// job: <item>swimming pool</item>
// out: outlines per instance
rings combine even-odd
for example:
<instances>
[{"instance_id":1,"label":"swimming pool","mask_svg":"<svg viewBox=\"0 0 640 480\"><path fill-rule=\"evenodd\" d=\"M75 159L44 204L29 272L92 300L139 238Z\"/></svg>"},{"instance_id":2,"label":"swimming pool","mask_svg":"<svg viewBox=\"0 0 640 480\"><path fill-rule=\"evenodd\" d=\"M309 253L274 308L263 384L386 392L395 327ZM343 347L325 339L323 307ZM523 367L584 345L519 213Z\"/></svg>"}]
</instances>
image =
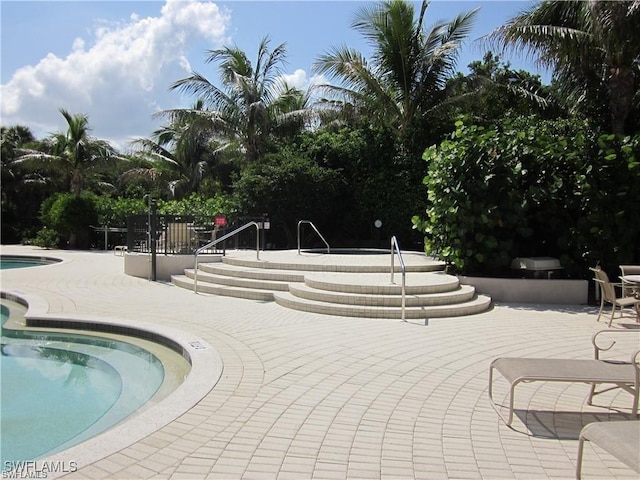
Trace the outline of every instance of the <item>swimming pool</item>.
<instances>
[{"instance_id":1,"label":"swimming pool","mask_svg":"<svg viewBox=\"0 0 640 480\"><path fill-rule=\"evenodd\" d=\"M60 259L48 257L25 256L13 255L0 255L0 270L31 267L60 263Z\"/></svg>"},{"instance_id":2,"label":"swimming pool","mask_svg":"<svg viewBox=\"0 0 640 480\"><path fill-rule=\"evenodd\" d=\"M174 390L189 372L189 363L180 355L149 340L133 339L114 334L98 335L18 329L26 308L20 304L2 299L0 310L2 320L1 377L2 415L0 420L3 440L0 446L3 472L18 462L38 459L66 449L108 429ZM165 368L163 362L170 357L169 367Z\"/></svg>"}]
</instances>

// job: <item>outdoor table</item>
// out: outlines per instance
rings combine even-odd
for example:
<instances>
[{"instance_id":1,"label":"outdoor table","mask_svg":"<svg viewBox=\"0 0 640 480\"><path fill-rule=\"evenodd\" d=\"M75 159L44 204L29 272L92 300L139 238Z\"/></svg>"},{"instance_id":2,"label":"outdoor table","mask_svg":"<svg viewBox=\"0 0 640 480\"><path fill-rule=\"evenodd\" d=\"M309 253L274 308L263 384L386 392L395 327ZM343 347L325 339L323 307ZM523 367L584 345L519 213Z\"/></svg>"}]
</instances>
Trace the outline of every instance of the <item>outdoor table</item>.
<instances>
[{"instance_id":1,"label":"outdoor table","mask_svg":"<svg viewBox=\"0 0 640 480\"><path fill-rule=\"evenodd\" d=\"M127 233L128 229L126 228L122 228L103 226L99 227L91 225L92 229L97 232L104 232L104 250L108 250L108 233Z\"/></svg>"}]
</instances>

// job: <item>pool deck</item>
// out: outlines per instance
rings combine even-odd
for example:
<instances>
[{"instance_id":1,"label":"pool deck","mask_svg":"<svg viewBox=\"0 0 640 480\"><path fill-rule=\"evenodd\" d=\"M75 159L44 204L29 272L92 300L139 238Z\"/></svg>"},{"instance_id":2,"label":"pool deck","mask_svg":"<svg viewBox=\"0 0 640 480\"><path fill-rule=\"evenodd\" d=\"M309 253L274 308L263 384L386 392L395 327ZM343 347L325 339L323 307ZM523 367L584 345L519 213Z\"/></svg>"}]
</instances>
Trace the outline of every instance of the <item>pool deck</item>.
<instances>
[{"instance_id":1,"label":"pool deck","mask_svg":"<svg viewBox=\"0 0 640 480\"><path fill-rule=\"evenodd\" d=\"M591 358L591 335L607 326L605 322L596 323L597 307L572 305L496 304L490 311L478 315L407 322L327 316L285 309L277 304L194 293L169 284L124 275L124 258L109 252L56 251L20 246L2 246L1 254L52 256L66 260L58 265L1 271L1 289L39 297L41 310L59 317L117 318L126 324L149 324L195 336L217 351L223 367L219 379L205 379L216 386L199 393L194 405L167 424L136 432L134 427L116 443L107 436L94 438L99 454L89 462L78 461L78 470L63 476L70 479L411 479L574 479L580 428L591 421L629 419L631 396L618 389L596 397L593 407L585 404L588 385L540 382L519 386L516 392L516 413L512 429L500 421L488 398L488 364L497 356ZM601 449L585 445L584 478L638 478L636 474ZM631 316L614 320L613 328L623 329L637 326ZM74 451L55 456L70 465ZM504 382L496 393L507 394ZM211 377L219 376L215 366L211 367Z\"/></svg>"}]
</instances>

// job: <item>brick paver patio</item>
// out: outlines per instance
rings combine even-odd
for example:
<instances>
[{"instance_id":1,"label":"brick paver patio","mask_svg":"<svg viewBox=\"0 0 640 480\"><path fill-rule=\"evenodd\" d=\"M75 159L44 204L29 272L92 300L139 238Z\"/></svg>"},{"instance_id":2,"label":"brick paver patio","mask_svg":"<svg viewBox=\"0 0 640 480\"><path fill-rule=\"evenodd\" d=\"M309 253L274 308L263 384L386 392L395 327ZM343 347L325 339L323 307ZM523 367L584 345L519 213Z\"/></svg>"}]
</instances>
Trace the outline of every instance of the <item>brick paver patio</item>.
<instances>
[{"instance_id":1,"label":"brick paver patio","mask_svg":"<svg viewBox=\"0 0 640 480\"><path fill-rule=\"evenodd\" d=\"M538 383L519 386L516 398L517 413L512 430L500 421L487 396L489 362L498 355L590 358L592 334L607 325L596 322L597 308L586 306L496 305L489 312L473 316L408 322L324 316L285 309L276 304L197 294L166 283L151 282L123 274L123 258L108 252L48 251L28 247L2 246L2 254L32 254L62 257L66 262L53 266L2 271L2 289L40 296L49 314L117 318L132 324L141 322L177 329L199 337L216 349L224 365L218 384L185 413L129 445L113 448L109 442L98 443L98 455L65 478L110 479L445 479L499 479L574 478L579 430L590 421L629 418L630 396L618 390L599 396L594 407L584 404L588 385ZM587 444L585 451L584 478L638 478L634 473L605 452ZM613 323L617 329L634 322L624 319ZM73 461L70 452L57 457Z\"/></svg>"}]
</instances>

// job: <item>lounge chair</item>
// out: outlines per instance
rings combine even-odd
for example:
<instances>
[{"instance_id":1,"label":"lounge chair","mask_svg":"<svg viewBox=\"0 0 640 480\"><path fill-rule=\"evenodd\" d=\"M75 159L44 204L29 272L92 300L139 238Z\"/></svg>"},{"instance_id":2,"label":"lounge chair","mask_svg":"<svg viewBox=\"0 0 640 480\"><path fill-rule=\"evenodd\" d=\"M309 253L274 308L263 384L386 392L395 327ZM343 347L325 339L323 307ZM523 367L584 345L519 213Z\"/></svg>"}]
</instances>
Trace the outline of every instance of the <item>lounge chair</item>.
<instances>
[{"instance_id":1,"label":"lounge chair","mask_svg":"<svg viewBox=\"0 0 640 480\"><path fill-rule=\"evenodd\" d=\"M584 443L587 440L606 451L631 468L636 472L640 474L640 421L611 421L609 422L602 422L590 423L583 428L580 434L578 449L576 471L576 478L579 480L582 478L582 466Z\"/></svg>"},{"instance_id":2,"label":"lounge chair","mask_svg":"<svg viewBox=\"0 0 640 480\"><path fill-rule=\"evenodd\" d=\"M633 396L631 412L633 416L637 418L640 387L640 350L636 350L631 356L630 361L606 360L600 359L600 352L610 350L616 342L612 341L607 347L597 345L601 335L605 338L605 334L638 334L637 330L604 330L593 334L592 343L594 347L594 359L531 358L515 357L501 357L496 359L491 363L489 371L489 395L492 406L509 427L512 423L514 411L514 394L516 386L522 382L544 381L549 382L575 382L591 384L591 388L587 401L590 406L594 396L616 388L621 388ZM510 385L508 405L509 411L506 421L502 416L493 398L493 388L494 370L501 374ZM595 387L600 384L611 384L616 385L597 392Z\"/></svg>"},{"instance_id":3,"label":"lounge chair","mask_svg":"<svg viewBox=\"0 0 640 480\"><path fill-rule=\"evenodd\" d=\"M596 283L600 285L601 293L601 297L600 308L597 320L598 322L603 312L605 303L610 303L612 306L611 316L608 325L610 328L617 308L619 307L622 316L622 309L626 307L635 307L636 319L640 319L640 299L633 296L627 297L622 296L618 298L615 288L618 287L622 287L622 284L610 282L607 274L601 268L597 267L595 268L590 268L594 273L595 277L594 279Z\"/></svg>"}]
</instances>

